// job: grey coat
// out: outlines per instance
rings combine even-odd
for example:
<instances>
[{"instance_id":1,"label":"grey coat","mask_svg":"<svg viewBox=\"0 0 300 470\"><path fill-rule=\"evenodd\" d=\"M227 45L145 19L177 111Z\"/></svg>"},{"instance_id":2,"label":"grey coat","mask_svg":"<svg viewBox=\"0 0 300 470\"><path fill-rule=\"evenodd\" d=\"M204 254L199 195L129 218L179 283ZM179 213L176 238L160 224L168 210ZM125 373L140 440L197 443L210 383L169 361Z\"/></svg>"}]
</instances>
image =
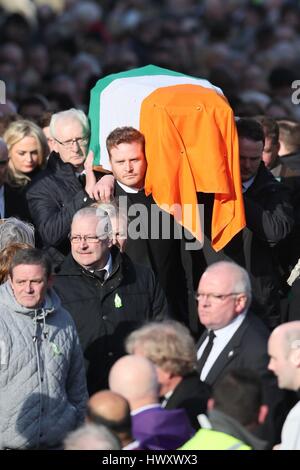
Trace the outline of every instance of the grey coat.
<instances>
[{"instance_id":1,"label":"grey coat","mask_svg":"<svg viewBox=\"0 0 300 470\"><path fill-rule=\"evenodd\" d=\"M83 421L87 397L86 382L82 354L74 324L68 312L62 308L59 297L52 290L48 291L43 308L32 310L18 304L8 281L0 287L0 448L26 449L55 447L60 443L67 433L75 428Z\"/></svg>"}]
</instances>

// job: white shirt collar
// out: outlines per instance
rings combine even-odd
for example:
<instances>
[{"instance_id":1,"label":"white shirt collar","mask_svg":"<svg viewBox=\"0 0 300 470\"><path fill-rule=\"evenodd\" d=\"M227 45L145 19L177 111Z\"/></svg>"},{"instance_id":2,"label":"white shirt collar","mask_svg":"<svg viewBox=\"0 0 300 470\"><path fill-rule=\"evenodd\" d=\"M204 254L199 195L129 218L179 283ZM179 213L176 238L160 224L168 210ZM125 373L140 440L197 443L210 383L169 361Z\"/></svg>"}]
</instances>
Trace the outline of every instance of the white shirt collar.
<instances>
[{"instance_id":1,"label":"white shirt collar","mask_svg":"<svg viewBox=\"0 0 300 470\"><path fill-rule=\"evenodd\" d=\"M253 183L255 179L256 175L255 175L248 180L244 182L242 182L242 185L243 193L247 191L248 189Z\"/></svg>"},{"instance_id":2,"label":"white shirt collar","mask_svg":"<svg viewBox=\"0 0 300 470\"><path fill-rule=\"evenodd\" d=\"M133 193L135 194L142 190L143 188L140 189L134 188L129 187L118 181L117 180L117 184L127 193Z\"/></svg>"},{"instance_id":3,"label":"white shirt collar","mask_svg":"<svg viewBox=\"0 0 300 470\"><path fill-rule=\"evenodd\" d=\"M227 345L246 317L247 310L236 317L226 326L215 331L214 329L215 337L211 351L205 363L200 375L201 380L205 380L210 370L219 356ZM208 342L208 335L202 344L199 349L197 353L197 358L200 358Z\"/></svg>"},{"instance_id":4,"label":"white shirt collar","mask_svg":"<svg viewBox=\"0 0 300 470\"><path fill-rule=\"evenodd\" d=\"M105 270L106 272L104 279L105 280L111 275L112 271L112 257L110 253L109 256L108 260L106 264L103 268L99 269L90 269L89 271L93 273L96 271L100 271Z\"/></svg>"},{"instance_id":5,"label":"white shirt collar","mask_svg":"<svg viewBox=\"0 0 300 470\"><path fill-rule=\"evenodd\" d=\"M160 404L159 403L155 403L155 404L148 405L138 408L133 411L131 411L131 416L135 416L135 415L144 411L145 411L156 408L162 408Z\"/></svg>"}]
</instances>

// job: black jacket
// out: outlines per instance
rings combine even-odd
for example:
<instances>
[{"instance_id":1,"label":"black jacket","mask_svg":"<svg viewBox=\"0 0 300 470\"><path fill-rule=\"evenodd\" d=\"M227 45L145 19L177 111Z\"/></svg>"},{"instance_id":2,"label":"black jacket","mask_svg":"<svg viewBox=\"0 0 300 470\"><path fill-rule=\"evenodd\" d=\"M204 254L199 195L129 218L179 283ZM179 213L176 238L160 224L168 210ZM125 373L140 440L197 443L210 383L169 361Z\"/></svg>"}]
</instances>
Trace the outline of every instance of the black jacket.
<instances>
[{"instance_id":1,"label":"black jacket","mask_svg":"<svg viewBox=\"0 0 300 470\"><path fill-rule=\"evenodd\" d=\"M152 269L157 276L159 282L166 295L172 316L189 326L186 276L181 257L181 229L175 221L173 216L162 210L158 207L153 199L152 195L146 196L144 190L135 194L127 193L116 183L115 190L115 196L119 201L121 208L126 202L129 217L128 234L128 238L125 247L126 252L134 262L146 265ZM137 238L134 238L135 233L131 233L133 228L141 235Z\"/></svg>"},{"instance_id":2,"label":"black jacket","mask_svg":"<svg viewBox=\"0 0 300 470\"><path fill-rule=\"evenodd\" d=\"M270 433L270 440L275 443L280 434L281 429L287 412L284 402L285 396L283 391L279 390L277 384L277 380L274 374L268 370L269 357L267 348L269 335L270 334L267 328L260 318L250 312L248 312L244 320L228 343L217 358L204 381L213 387L220 381L227 371L237 369L250 369L255 371L260 377L262 381L263 391L263 402L269 406L269 414L266 423L263 428L265 433ZM197 345L198 350L207 336L207 329L202 335Z\"/></svg>"},{"instance_id":3,"label":"black jacket","mask_svg":"<svg viewBox=\"0 0 300 470\"><path fill-rule=\"evenodd\" d=\"M200 426L197 417L200 414L205 414L207 411L207 402L211 395L211 387L206 383L201 381L197 372L195 372L183 377L182 381L178 384L164 406L165 409L172 409L183 408L186 412L194 429L198 430Z\"/></svg>"},{"instance_id":4,"label":"black jacket","mask_svg":"<svg viewBox=\"0 0 300 470\"><path fill-rule=\"evenodd\" d=\"M6 183L4 185L4 193L5 211L5 215L4 213L5 218L12 217L17 217L24 221L31 222L31 218L28 207L27 202L25 198L25 188L22 187L18 188L13 187Z\"/></svg>"},{"instance_id":5,"label":"black jacket","mask_svg":"<svg viewBox=\"0 0 300 470\"><path fill-rule=\"evenodd\" d=\"M42 242L44 248L54 247L64 254L68 254L70 250L68 238L72 219L75 213L80 209L91 204L92 201L84 190L75 174L75 168L69 163L64 163L58 153L52 152L49 158L46 169L39 173L37 177L30 183L26 191L26 196L31 216Z\"/></svg>"},{"instance_id":6,"label":"black jacket","mask_svg":"<svg viewBox=\"0 0 300 470\"><path fill-rule=\"evenodd\" d=\"M204 216L206 237L203 249L203 256L207 265L223 260L232 260L245 268L250 276L253 294L253 310L272 328L280 323L279 297L280 281L277 254L275 246L289 234L293 228L294 218L293 208L290 202L290 190L277 181L265 167L262 161L253 183L244 194L244 200L246 220L246 228L239 233L219 252L212 250L210 241L212 201L205 197L204 206L205 212ZM197 263L204 268L202 264L198 256Z\"/></svg>"},{"instance_id":7,"label":"black jacket","mask_svg":"<svg viewBox=\"0 0 300 470\"><path fill-rule=\"evenodd\" d=\"M75 262L71 254L67 256L55 278L54 287L61 299L63 305L71 314L75 322L84 354L87 370L88 389L90 394L107 387L107 380L109 371L114 362L125 353L124 348L124 341L129 333L147 321L162 319L167 316L167 304L163 293L157 282L153 272L147 267L134 264L126 254L122 254L116 249L112 249L113 267L111 276L101 285L100 281L90 272L85 270Z\"/></svg>"}]
</instances>

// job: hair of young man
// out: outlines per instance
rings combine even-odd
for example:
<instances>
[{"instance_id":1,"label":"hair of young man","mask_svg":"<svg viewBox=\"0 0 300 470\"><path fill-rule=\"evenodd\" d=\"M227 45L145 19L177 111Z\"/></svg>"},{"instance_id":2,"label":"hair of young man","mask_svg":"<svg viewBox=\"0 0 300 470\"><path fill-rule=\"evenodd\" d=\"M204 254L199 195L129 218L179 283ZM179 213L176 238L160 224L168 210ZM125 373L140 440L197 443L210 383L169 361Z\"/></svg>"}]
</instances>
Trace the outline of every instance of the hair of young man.
<instances>
[{"instance_id":1,"label":"hair of young man","mask_svg":"<svg viewBox=\"0 0 300 470\"><path fill-rule=\"evenodd\" d=\"M110 158L111 156L111 149L123 143L132 144L130 143L136 142L141 144L143 152L145 151L145 138L143 134L139 131L132 127L120 127L113 130L108 136L106 140L106 147Z\"/></svg>"},{"instance_id":2,"label":"hair of young man","mask_svg":"<svg viewBox=\"0 0 300 470\"><path fill-rule=\"evenodd\" d=\"M260 406L262 405L262 386L260 378L255 371L244 369L237 369L228 372L216 385L213 389L214 408L233 418L241 424L245 426L251 425L257 421Z\"/></svg>"},{"instance_id":3,"label":"hair of young man","mask_svg":"<svg viewBox=\"0 0 300 470\"><path fill-rule=\"evenodd\" d=\"M276 120L270 117L266 116L257 116L256 115L255 120L260 123L263 129L265 137L265 139L270 138L272 142L272 144L278 144L279 140L279 128L278 124Z\"/></svg>"},{"instance_id":4,"label":"hair of young man","mask_svg":"<svg viewBox=\"0 0 300 470\"><path fill-rule=\"evenodd\" d=\"M52 271L51 262L45 252L41 250L34 248L30 248L26 249L18 250L12 259L9 270L9 274L12 279L13 277L13 272L14 268L20 265L36 265L44 267L46 277L48 280L50 276Z\"/></svg>"},{"instance_id":5,"label":"hair of young man","mask_svg":"<svg viewBox=\"0 0 300 470\"><path fill-rule=\"evenodd\" d=\"M239 139L240 138L244 138L255 142L259 142L261 141L264 145L265 141L265 137L264 133L263 128L260 123L254 119L242 118L241 118L236 121L236 125Z\"/></svg>"},{"instance_id":6,"label":"hair of young man","mask_svg":"<svg viewBox=\"0 0 300 470\"><path fill-rule=\"evenodd\" d=\"M300 124L296 124L288 122L283 121L279 121L279 132L280 140L282 141L286 148L289 153L292 153L300 150Z\"/></svg>"}]
</instances>

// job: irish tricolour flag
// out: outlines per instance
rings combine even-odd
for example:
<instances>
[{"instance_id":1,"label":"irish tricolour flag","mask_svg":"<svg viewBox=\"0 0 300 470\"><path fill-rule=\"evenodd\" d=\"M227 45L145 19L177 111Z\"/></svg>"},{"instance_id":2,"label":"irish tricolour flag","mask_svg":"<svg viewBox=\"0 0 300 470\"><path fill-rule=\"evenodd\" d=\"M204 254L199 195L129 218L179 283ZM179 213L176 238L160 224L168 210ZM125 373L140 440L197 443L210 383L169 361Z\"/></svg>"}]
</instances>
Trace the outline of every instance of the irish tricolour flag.
<instances>
[{"instance_id":1,"label":"irish tricolour flag","mask_svg":"<svg viewBox=\"0 0 300 470\"><path fill-rule=\"evenodd\" d=\"M132 126L144 133L146 141L146 156L148 164L145 185L146 194L152 193L154 199L159 206L174 214L177 220L200 240L202 240L200 218L197 209L197 192L215 193L212 221L212 245L216 251L223 248L233 236L241 230L245 225L238 156L238 143L233 113L221 90L207 81L151 65L144 67L110 75L99 80L91 92L89 115L91 126L91 138L90 147L94 152L94 163L110 171L110 165L105 143L108 134L117 127Z\"/></svg>"}]
</instances>

